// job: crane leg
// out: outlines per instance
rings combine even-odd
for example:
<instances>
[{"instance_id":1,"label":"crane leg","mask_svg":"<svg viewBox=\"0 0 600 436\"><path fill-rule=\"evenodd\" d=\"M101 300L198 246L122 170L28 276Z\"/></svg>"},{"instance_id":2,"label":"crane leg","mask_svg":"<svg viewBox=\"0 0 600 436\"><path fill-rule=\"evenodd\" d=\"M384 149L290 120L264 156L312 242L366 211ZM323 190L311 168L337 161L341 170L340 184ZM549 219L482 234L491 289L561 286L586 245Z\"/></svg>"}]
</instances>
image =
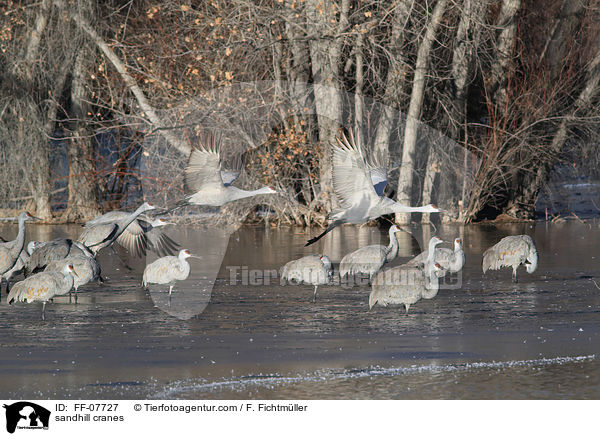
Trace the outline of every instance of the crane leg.
<instances>
[{"instance_id":1,"label":"crane leg","mask_svg":"<svg viewBox=\"0 0 600 436\"><path fill-rule=\"evenodd\" d=\"M46 302L43 302L42 315L42 320L45 321L45 308Z\"/></svg>"},{"instance_id":2,"label":"crane leg","mask_svg":"<svg viewBox=\"0 0 600 436\"><path fill-rule=\"evenodd\" d=\"M170 285L169 292L169 296L170 298L172 293L173 287L173 285Z\"/></svg>"},{"instance_id":3,"label":"crane leg","mask_svg":"<svg viewBox=\"0 0 600 436\"><path fill-rule=\"evenodd\" d=\"M406 304L405 302L405 314L407 315L409 311L410 305L411 304Z\"/></svg>"},{"instance_id":4,"label":"crane leg","mask_svg":"<svg viewBox=\"0 0 600 436\"><path fill-rule=\"evenodd\" d=\"M512 279L513 283L518 283L517 274L516 268L513 268L513 270Z\"/></svg>"},{"instance_id":5,"label":"crane leg","mask_svg":"<svg viewBox=\"0 0 600 436\"><path fill-rule=\"evenodd\" d=\"M316 298L318 285L315 285L315 289L314 291L313 298L312 302L314 303L316 302Z\"/></svg>"}]
</instances>

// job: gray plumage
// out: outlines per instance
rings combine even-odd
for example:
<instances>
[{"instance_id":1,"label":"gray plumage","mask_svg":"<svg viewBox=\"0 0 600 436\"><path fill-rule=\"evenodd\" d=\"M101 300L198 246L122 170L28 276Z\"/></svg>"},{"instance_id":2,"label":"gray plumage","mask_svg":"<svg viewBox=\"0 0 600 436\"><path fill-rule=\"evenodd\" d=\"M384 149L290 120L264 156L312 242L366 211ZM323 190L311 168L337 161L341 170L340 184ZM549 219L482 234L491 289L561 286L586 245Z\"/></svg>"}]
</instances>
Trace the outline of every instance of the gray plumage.
<instances>
[{"instance_id":1,"label":"gray plumage","mask_svg":"<svg viewBox=\"0 0 600 436\"><path fill-rule=\"evenodd\" d=\"M20 282L15 283L8 296L8 303L12 304L15 302L25 302L30 303L34 301L40 301L43 303L42 314L42 319L45 319L45 306L46 302L56 296L68 294L73 289L74 279L76 275L72 264L67 264L61 272L42 272L33 275Z\"/></svg>"},{"instance_id":2,"label":"gray plumage","mask_svg":"<svg viewBox=\"0 0 600 436\"><path fill-rule=\"evenodd\" d=\"M308 255L296 260L291 261L287 263L282 267L280 276L282 280L293 281L313 285L314 287L313 302L316 302L317 289L319 285L327 284L332 280L333 273L331 261L327 255Z\"/></svg>"},{"instance_id":3,"label":"gray plumage","mask_svg":"<svg viewBox=\"0 0 600 436\"><path fill-rule=\"evenodd\" d=\"M116 242L135 256L140 257L146 254L146 248L154 251L160 256L171 255L176 251L179 245L165 234L160 227L170 224L162 218L154 219L144 215L140 215L130 223L120 235L116 238ZM129 218L130 213L122 211L110 211L87 222L84 227L92 227L100 225L112 225L124 222Z\"/></svg>"},{"instance_id":4,"label":"gray plumage","mask_svg":"<svg viewBox=\"0 0 600 436\"><path fill-rule=\"evenodd\" d=\"M503 267L511 267L513 271L512 276L513 281L517 283L517 269L519 265L524 265L528 273L532 273L537 269L538 259L538 253L533 239L527 235L518 235L514 236L508 236L502 239L496 244L485 251L483 255L482 268L484 273L488 270L498 270Z\"/></svg>"},{"instance_id":5,"label":"gray plumage","mask_svg":"<svg viewBox=\"0 0 600 436\"><path fill-rule=\"evenodd\" d=\"M438 277L444 277L448 271L450 273L455 273L459 271L463 268L465 261L465 255L462 246L462 241L459 237L454 240L454 249L452 250L448 248L436 248L435 251L434 262L439 263L442 269L438 274ZM426 250L409 261L406 265L412 265L424 268L424 264L430 252Z\"/></svg>"},{"instance_id":6,"label":"gray plumage","mask_svg":"<svg viewBox=\"0 0 600 436\"><path fill-rule=\"evenodd\" d=\"M341 278L349 274L354 275L361 273L368 274L370 279L378 272L385 263L390 262L395 259L398 253L399 245L395 234L401 231L397 226L393 225L388 232L390 241L388 246L380 245L371 245L363 247L344 256L340 262L339 273Z\"/></svg>"},{"instance_id":7,"label":"gray plumage","mask_svg":"<svg viewBox=\"0 0 600 436\"><path fill-rule=\"evenodd\" d=\"M84 285L92 281L100 279L101 272L101 268L99 263L94 256L93 253L79 242L74 242L74 246L78 248L78 251L72 250L70 255L69 255L63 259L51 261L46 267L45 271L50 272L54 271L59 272L64 270L67 265L71 264L76 274L74 278L74 288L76 293L80 286Z\"/></svg>"},{"instance_id":8,"label":"gray plumage","mask_svg":"<svg viewBox=\"0 0 600 436\"><path fill-rule=\"evenodd\" d=\"M71 255L76 253L84 256L83 250L76 245L75 246L73 240L66 238L58 238L51 241L45 242L36 242L25 269L25 275L27 276L40 270L43 270L47 265L53 261L64 259Z\"/></svg>"},{"instance_id":9,"label":"gray plumage","mask_svg":"<svg viewBox=\"0 0 600 436\"><path fill-rule=\"evenodd\" d=\"M423 298L428 299L434 298L437 294L439 289L438 273L442 270L438 263L428 264L424 270L413 265L404 265L384 270L378 273L375 277L372 283L372 290L369 297L369 309L378 304L385 307L389 305L398 305L403 304L407 314L411 305Z\"/></svg>"},{"instance_id":10,"label":"gray plumage","mask_svg":"<svg viewBox=\"0 0 600 436\"><path fill-rule=\"evenodd\" d=\"M411 304L414 304L422 298L430 299L436 296L439 288L438 274L442 271L441 266L433 260L436 246L443 242L439 237L435 236L430 239L428 246L429 253L424 263L424 268L407 264L392 268L380 271L374 278L372 282L372 290L369 297L369 306L370 310L376 304L383 306L404 304L407 314Z\"/></svg>"},{"instance_id":11,"label":"gray plumage","mask_svg":"<svg viewBox=\"0 0 600 436\"><path fill-rule=\"evenodd\" d=\"M10 280L24 271L26 265L29 259L29 255L26 250L22 250L20 255L15 264L12 268L0 276L0 292L1 290L1 285L4 280L7 284L7 293L9 290L10 284Z\"/></svg>"},{"instance_id":12,"label":"gray plumage","mask_svg":"<svg viewBox=\"0 0 600 436\"><path fill-rule=\"evenodd\" d=\"M25 223L30 220L37 219L27 212L21 212L17 218L18 224L18 233L16 239L8 242L0 243L0 275L3 275L13 268L19 258L21 253L24 249L26 232L25 227Z\"/></svg>"},{"instance_id":13,"label":"gray plumage","mask_svg":"<svg viewBox=\"0 0 600 436\"><path fill-rule=\"evenodd\" d=\"M221 206L229 202L262 194L276 194L275 190L270 187L264 187L256 190L248 191L232 186L231 183L238 177L241 167L231 171L223 171L221 159L221 137L215 133L204 137L199 148L194 148L191 153L184 173L185 191L188 196L182 201L178 203L178 207L189 205Z\"/></svg>"},{"instance_id":14,"label":"gray plumage","mask_svg":"<svg viewBox=\"0 0 600 436\"><path fill-rule=\"evenodd\" d=\"M128 213L123 219L117 221L106 223L100 222L94 225L86 225L78 240L90 249L95 254L102 249L113 244L125 231L132 222L133 222L144 212L155 209L155 207L149 203L145 202L132 213ZM131 248L132 251L141 250L145 252L147 245L147 240L142 231L141 237L135 239L134 247Z\"/></svg>"},{"instance_id":15,"label":"gray plumage","mask_svg":"<svg viewBox=\"0 0 600 436\"><path fill-rule=\"evenodd\" d=\"M189 276L190 270L190 266L186 259L190 257L193 257L188 250L181 250L177 256L167 256L160 258L146 266L143 275L143 286L146 287L149 283L160 284L170 284L169 295L172 293L174 282L184 280Z\"/></svg>"},{"instance_id":16,"label":"gray plumage","mask_svg":"<svg viewBox=\"0 0 600 436\"><path fill-rule=\"evenodd\" d=\"M417 207L404 206L385 196L379 196L373 184L374 180L362 149L355 141L352 133L349 140L343 133L336 140L338 145L333 145L333 166L332 175L333 189L339 202L340 208L334 210L329 214L329 218L332 222L325 231L316 237L309 240L305 245L310 246L336 227L344 223L360 224L387 214L410 212L419 212L434 213L440 210L432 205ZM380 178L375 177L375 181Z\"/></svg>"}]
</instances>

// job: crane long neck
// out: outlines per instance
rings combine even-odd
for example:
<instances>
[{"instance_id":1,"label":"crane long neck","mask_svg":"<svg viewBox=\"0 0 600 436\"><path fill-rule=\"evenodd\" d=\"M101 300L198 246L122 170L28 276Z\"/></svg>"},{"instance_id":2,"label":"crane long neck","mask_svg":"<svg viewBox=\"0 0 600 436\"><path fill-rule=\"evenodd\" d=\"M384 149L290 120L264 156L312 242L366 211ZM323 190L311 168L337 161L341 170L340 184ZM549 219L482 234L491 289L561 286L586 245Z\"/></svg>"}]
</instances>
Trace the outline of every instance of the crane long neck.
<instances>
[{"instance_id":1,"label":"crane long neck","mask_svg":"<svg viewBox=\"0 0 600 436\"><path fill-rule=\"evenodd\" d=\"M262 194L266 194L271 193L271 190L267 187L260 188L255 190L243 190L233 186L228 187L229 191L230 189L231 195L230 193L232 199L239 199L251 197Z\"/></svg>"},{"instance_id":2,"label":"crane long neck","mask_svg":"<svg viewBox=\"0 0 600 436\"><path fill-rule=\"evenodd\" d=\"M24 247L25 237L25 220L20 218L18 221L18 232L13 249L13 254L17 257L19 256Z\"/></svg>"},{"instance_id":3,"label":"crane long neck","mask_svg":"<svg viewBox=\"0 0 600 436\"><path fill-rule=\"evenodd\" d=\"M142 205L132 213L123 221L120 224L120 228L117 236L121 234L139 215L143 213L146 209L144 205Z\"/></svg>"},{"instance_id":4,"label":"crane long neck","mask_svg":"<svg viewBox=\"0 0 600 436\"><path fill-rule=\"evenodd\" d=\"M435 248L437 244L437 241L433 240L429 242L428 253L428 255L426 260L426 264L428 264L432 265L434 261L435 257Z\"/></svg>"},{"instance_id":5,"label":"crane long neck","mask_svg":"<svg viewBox=\"0 0 600 436\"><path fill-rule=\"evenodd\" d=\"M395 232L390 232L389 236L390 240L387 249L387 253L386 258L388 262L396 258L397 254L398 254L399 246L398 241L395 235Z\"/></svg>"},{"instance_id":6,"label":"crane long neck","mask_svg":"<svg viewBox=\"0 0 600 436\"><path fill-rule=\"evenodd\" d=\"M394 202L392 209L393 212L398 213L427 212L431 212L430 208L428 206L424 206L416 207L406 206L396 202Z\"/></svg>"},{"instance_id":7,"label":"crane long neck","mask_svg":"<svg viewBox=\"0 0 600 436\"><path fill-rule=\"evenodd\" d=\"M436 270L434 269L432 264L429 264L430 266L428 270L426 270L426 284L424 289L422 293L422 298L429 299L434 298L437 294L439 290L439 282L438 278L436 274Z\"/></svg>"}]
</instances>

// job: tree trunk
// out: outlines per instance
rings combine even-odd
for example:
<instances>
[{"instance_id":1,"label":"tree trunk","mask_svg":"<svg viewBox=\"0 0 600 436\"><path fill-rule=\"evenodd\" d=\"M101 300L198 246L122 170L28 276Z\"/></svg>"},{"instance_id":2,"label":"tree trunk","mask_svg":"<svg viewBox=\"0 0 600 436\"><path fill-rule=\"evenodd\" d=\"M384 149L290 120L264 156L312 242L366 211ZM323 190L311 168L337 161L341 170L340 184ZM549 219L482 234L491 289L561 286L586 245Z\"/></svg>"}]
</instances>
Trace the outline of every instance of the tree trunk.
<instances>
[{"instance_id":1,"label":"tree trunk","mask_svg":"<svg viewBox=\"0 0 600 436\"><path fill-rule=\"evenodd\" d=\"M497 26L500 30L496 43L495 50L495 54L496 62L492 64L491 70L490 87L489 92L492 97L492 102L498 106L501 111L505 110L509 74L516 38L516 31L517 25L516 21L517 14L521 6L521 0L503 0L501 10L497 22Z\"/></svg>"},{"instance_id":2,"label":"tree trunk","mask_svg":"<svg viewBox=\"0 0 600 436\"><path fill-rule=\"evenodd\" d=\"M461 128L464 124L466 116L466 99L469 81L472 76L472 61L474 50L478 43L480 31L480 24L483 20L486 9L486 2L474 0L464 0L462 12L455 39L451 69L452 73L451 84L446 88L450 101L446 115L445 134L455 141L460 141ZM440 170L441 164L437 158L436 150L430 146L423 188L422 203L431 203L435 179ZM459 219L460 212L457 207L454 211L446 209L443 219ZM457 188L459 181L452 170L444 172L448 183L456 183ZM430 223L430 214L424 213L422 217L422 223ZM465 200L456 191L456 202L448 200L448 203L457 204L459 199Z\"/></svg>"},{"instance_id":3,"label":"tree trunk","mask_svg":"<svg viewBox=\"0 0 600 436\"><path fill-rule=\"evenodd\" d=\"M550 68L550 80L558 80L562 69L565 68L564 60L567 50L570 41L577 32L578 27L580 24L588 2L584 0L564 0L559 13L555 20L543 50L540 56L540 61L546 60Z\"/></svg>"},{"instance_id":4,"label":"tree trunk","mask_svg":"<svg viewBox=\"0 0 600 436\"><path fill-rule=\"evenodd\" d=\"M339 76L342 42L341 32L348 26L348 12L350 4L350 0L342 0L339 20L336 20L335 5L332 0L308 0L306 4L307 21L311 27L309 33L317 35L309 44L314 88L315 105L319 127L319 140L323 149L320 167L320 190L328 210L333 207L332 187L331 146L334 141L342 121L343 107L342 97L339 88Z\"/></svg>"},{"instance_id":5,"label":"tree trunk","mask_svg":"<svg viewBox=\"0 0 600 436\"><path fill-rule=\"evenodd\" d=\"M87 221L100 213L97 199L97 188L93 148L93 134L86 126L86 120L88 111L87 96L85 85L85 79L86 67L93 52L90 52L88 47L81 47L78 53L75 62L71 87L71 101L73 125L71 139L67 144L69 164L68 205L62 217L66 222Z\"/></svg>"},{"instance_id":6,"label":"tree trunk","mask_svg":"<svg viewBox=\"0 0 600 436\"><path fill-rule=\"evenodd\" d=\"M27 113L22 117L39 117L38 121L42 123L39 134L32 134L30 146L30 162L33 173L31 178L33 198L35 205L35 214L40 218L46 221L52 219L51 206L51 199L50 168L48 152L48 139L54 129L57 110L57 104L55 100L61 96L64 77L58 77L56 86L44 98L50 98L45 111L43 107L38 108L33 96L25 97L32 100L27 106ZM22 63L16 63L14 71L16 76L21 78L27 88L33 90L38 89L35 75L36 61L40 56L40 43L42 36L46 29L50 13L50 0L43 0L36 16L34 28L29 37Z\"/></svg>"},{"instance_id":7,"label":"tree trunk","mask_svg":"<svg viewBox=\"0 0 600 436\"><path fill-rule=\"evenodd\" d=\"M363 130L363 121L365 106L363 93L364 85L364 73L363 54L364 34L359 31L357 38L355 50L355 61L356 65L355 74L355 83L356 81L354 96L354 127L356 138L359 142L360 146L362 146Z\"/></svg>"},{"instance_id":8,"label":"tree trunk","mask_svg":"<svg viewBox=\"0 0 600 436\"><path fill-rule=\"evenodd\" d=\"M396 10L392 19L392 31L389 49L388 69L386 79L382 110L379 117L375 136L374 149L374 154L384 162L388 162L389 150L389 141L394 119L397 115L398 108L401 97L405 92L404 88L406 83L406 74L408 67L403 55L403 49L405 38L405 32L412 8L413 1L402 1L397 3Z\"/></svg>"},{"instance_id":9,"label":"tree trunk","mask_svg":"<svg viewBox=\"0 0 600 436\"><path fill-rule=\"evenodd\" d=\"M413 185L413 177L417 138L425 86L425 82L428 69L430 52L440 23L442 19L448 0L438 0L435 6L424 36L419 46L415 68L411 98L406 123L401 166L399 172L397 202L406 205L410 205ZM410 213L396 214L396 222L400 225L406 225L410 223Z\"/></svg>"},{"instance_id":10,"label":"tree trunk","mask_svg":"<svg viewBox=\"0 0 600 436\"><path fill-rule=\"evenodd\" d=\"M144 93L135 80L127 71L127 67L95 30L91 24L76 10L71 14L64 1L65 0L53 0L55 5L65 13L72 17L74 21L91 39L98 47L113 65L127 86L131 91L135 97L141 109L151 123L171 146L187 157L191 151L190 145L181 140L168 129L159 129L165 125L156 111L151 105Z\"/></svg>"}]
</instances>

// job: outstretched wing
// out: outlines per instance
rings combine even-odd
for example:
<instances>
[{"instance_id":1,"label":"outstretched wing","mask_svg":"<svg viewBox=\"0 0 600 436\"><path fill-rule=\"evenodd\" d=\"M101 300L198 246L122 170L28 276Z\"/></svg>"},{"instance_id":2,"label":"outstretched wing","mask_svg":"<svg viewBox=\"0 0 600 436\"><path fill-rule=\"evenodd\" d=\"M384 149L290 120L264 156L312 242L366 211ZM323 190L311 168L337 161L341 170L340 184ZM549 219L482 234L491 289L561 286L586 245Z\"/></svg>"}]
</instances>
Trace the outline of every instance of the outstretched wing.
<instances>
[{"instance_id":1,"label":"outstretched wing","mask_svg":"<svg viewBox=\"0 0 600 436\"><path fill-rule=\"evenodd\" d=\"M148 244L146 235L144 230L140 224L140 221L136 219L126 227L124 231L117 237L116 242L127 250L136 257L141 257L146 254Z\"/></svg>"},{"instance_id":2,"label":"outstretched wing","mask_svg":"<svg viewBox=\"0 0 600 436\"><path fill-rule=\"evenodd\" d=\"M387 169L383 167L376 167L370 169L370 178L377 195L382 196L388 181L387 174L388 176Z\"/></svg>"},{"instance_id":3,"label":"outstretched wing","mask_svg":"<svg viewBox=\"0 0 600 436\"><path fill-rule=\"evenodd\" d=\"M223 187L223 180L221 176L220 153L221 138L216 134L211 134L205 136L200 147L193 150L189 158L188 164L185 169L184 180L186 193L191 194L210 187L219 189Z\"/></svg>"},{"instance_id":4,"label":"outstretched wing","mask_svg":"<svg viewBox=\"0 0 600 436\"><path fill-rule=\"evenodd\" d=\"M238 153L222 160L222 165L221 176L223 184L227 187L233 184L239 177L243 167L243 160L241 154Z\"/></svg>"},{"instance_id":5,"label":"outstretched wing","mask_svg":"<svg viewBox=\"0 0 600 436\"><path fill-rule=\"evenodd\" d=\"M355 143L353 134L350 131L350 140L342 132L336 139L337 144L333 146L333 187L342 207L348 208L355 204L362 203L366 197L377 197L361 148Z\"/></svg>"},{"instance_id":6,"label":"outstretched wing","mask_svg":"<svg viewBox=\"0 0 600 436\"><path fill-rule=\"evenodd\" d=\"M106 213L98 216L88 221L84 225L85 227L89 227L102 224L111 224L127 217L129 213L122 211L110 211Z\"/></svg>"}]
</instances>

